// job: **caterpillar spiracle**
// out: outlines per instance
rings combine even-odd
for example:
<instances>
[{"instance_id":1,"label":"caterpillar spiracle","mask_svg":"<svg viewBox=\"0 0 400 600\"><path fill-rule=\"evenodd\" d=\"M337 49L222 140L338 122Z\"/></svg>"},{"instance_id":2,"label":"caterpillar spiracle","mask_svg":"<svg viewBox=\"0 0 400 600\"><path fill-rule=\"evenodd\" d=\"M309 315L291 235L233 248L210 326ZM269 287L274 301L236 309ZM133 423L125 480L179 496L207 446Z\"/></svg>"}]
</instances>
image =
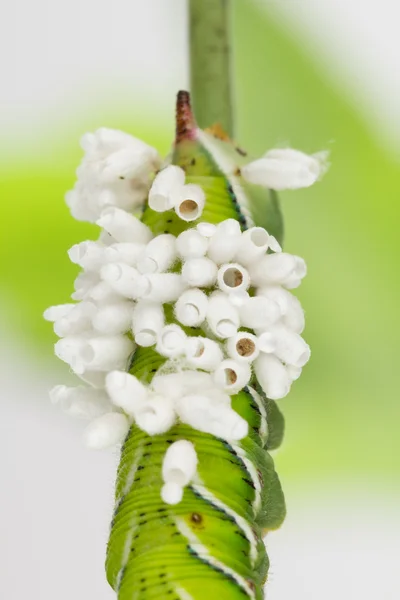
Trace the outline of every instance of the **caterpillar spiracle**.
<instances>
[{"instance_id":1,"label":"caterpillar spiracle","mask_svg":"<svg viewBox=\"0 0 400 600\"><path fill-rule=\"evenodd\" d=\"M86 384L78 387L55 386L50 395L67 413L92 420L84 433L87 445L98 449L122 442L106 565L107 577L119 600L262 599L269 564L262 535L280 526L285 516L285 501L270 452L281 444L285 423L275 401L285 396L311 354L302 336L304 317L299 301L288 291L299 285L307 270L301 258L282 252L283 222L275 190L310 186L325 170L323 155L308 156L292 149L274 150L253 161L217 127L202 131L196 126L187 92L179 92L177 101L176 138L171 155L163 164L155 149L127 134L104 128L81 139L85 155L77 172L78 182L65 198L74 218L97 223L102 229L99 240L82 242L70 248L69 257L82 269L75 282L74 303L51 307L45 313L60 338L54 350Z\"/></svg>"}]
</instances>

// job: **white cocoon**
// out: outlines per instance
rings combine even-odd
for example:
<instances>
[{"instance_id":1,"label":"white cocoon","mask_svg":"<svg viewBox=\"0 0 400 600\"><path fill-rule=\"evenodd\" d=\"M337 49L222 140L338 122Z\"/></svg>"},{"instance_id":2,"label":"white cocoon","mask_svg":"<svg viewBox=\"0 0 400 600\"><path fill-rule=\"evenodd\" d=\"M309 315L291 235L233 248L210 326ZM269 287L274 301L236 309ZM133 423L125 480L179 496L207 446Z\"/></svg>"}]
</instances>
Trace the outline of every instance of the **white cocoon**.
<instances>
[{"instance_id":1,"label":"white cocoon","mask_svg":"<svg viewBox=\"0 0 400 600\"><path fill-rule=\"evenodd\" d=\"M133 299L138 298L141 290L138 283L140 275L136 269L123 263L110 263L112 264L107 264L102 267L100 272L101 278L111 286L115 292L129 298Z\"/></svg>"},{"instance_id":2,"label":"white cocoon","mask_svg":"<svg viewBox=\"0 0 400 600\"><path fill-rule=\"evenodd\" d=\"M105 251L105 247L98 242L92 241L84 241L71 247L68 251L68 255L72 263L76 264L87 270L98 270L104 263Z\"/></svg>"},{"instance_id":3,"label":"white cocoon","mask_svg":"<svg viewBox=\"0 0 400 600\"><path fill-rule=\"evenodd\" d=\"M193 184L186 184L173 191L173 198L176 214L183 220L189 222L196 220L201 216L205 203L205 193L199 185Z\"/></svg>"},{"instance_id":4,"label":"white cocoon","mask_svg":"<svg viewBox=\"0 0 400 600\"><path fill-rule=\"evenodd\" d=\"M202 257L206 254L208 246L208 241L197 229L190 229L181 233L177 238L176 245L178 253L183 259L196 258Z\"/></svg>"},{"instance_id":5,"label":"white cocoon","mask_svg":"<svg viewBox=\"0 0 400 600\"><path fill-rule=\"evenodd\" d=\"M206 318L208 303L208 299L205 293L198 289L189 289L184 292L177 301L175 305L175 314L178 321L184 325L194 327L199 326Z\"/></svg>"},{"instance_id":6,"label":"white cocoon","mask_svg":"<svg viewBox=\"0 0 400 600\"><path fill-rule=\"evenodd\" d=\"M100 280L100 276L97 272L85 271L80 273L79 273L74 282L74 286L75 292L70 296L75 300L81 300L87 297L90 293L94 286L98 284Z\"/></svg>"},{"instance_id":7,"label":"white cocoon","mask_svg":"<svg viewBox=\"0 0 400 600\"><path fill-rule=\"evenodd\" d=\"M76 304L68 303L70 304L64 304L60 305L52 306L46 309L43 314L44 319L50 322L54 322L66 316L75 308Z\"/></svg>"},{"instance_id":8,"label":"white cocoon","mask_svg":"<svg viewBox=\"0 0 400 600\"><path fill-rule=\"evenodd\" d=\"M134 416L138 410L142 407L147 398L148 394L147 388L134 376L124 371L113 371L107 374L105 383L107 391L114 405L124 410L129 415Z\"/></svg>"},{"instance_id":9,"label":"white cocoon","mask_svg":"<svg viewBox=\"0 0 400 600\"><path fill-rule=\"evenodd\" d=\"M175 483L181 486L185 486L188 485L195 475L198 461L197 455L194 447L192 443L186 440L180 440L173 443L167 450L163 459L162 472L163 481L167 483Z\"/></svg>"},{"instance_id":10,"label":"white cocoon","mask_svg":"<svg viewBox=\"0 0 400 600\"><path fill-rule=\"evenodd\" d=\"M302 368L293 366L294 365L287 365L286 368L290 379L293 381L297 380L300 376L302 371Z\"/></svg>"},{"instance_id":11,"label":"white cocoon","mask_svg":"<svg viewBox=\"0 0 400 600\"><path fill-rule=\"evenodd\" d=\"M256 337L252 334L243 331L236 334L236 335L228 339L227 344L227 350L230 357L239 362L251 362L255 360L259 354L258 341Z\"/></svg>"},{"instance_id":12,"label":"white cocoon","mask_svg":"<svg viewBox=\"0 0 400 600\"><path fill-rule=\"evenodd\" d=\"M121 262L131 266L136 266L138 257L142 255L146 247L145 244L130 242L121 242L119 243L114 243L106 248L104 254L105 261L109 263L117 263Z\"/></svg>"},{"instance_id":13,"label":"white cocoon","mask_svg":"<svg viewBox=\"0 0 400 600\"><path fill-rule=\"evenodd\" d=\"M247 290L250 284L250 278L246 269L237 263L229 263L221 266L218 271L217 279L220 290L228 294L241 292Z\"/></svg>"},{"instance_id":14,"label":"white cocoon","mask_svg":"<svg viewBox=\"0 0 400 600\"><path fill-rule=\"evenodd\" d=\"M186 345L186 357L190 366L200 369L211 371L216 369L223 359L223 353L219 344L216 342L207 338L199 337L188 337Z\"/></svg>"},{"instance_id":15,"label":"white cocoon","mask_svg":"<svg viewBox=\"0 0 400 600\"><path fill-rule=\"evenodd\" d=\"M215 292L209 297L209 301L207 313L207 321L213 333L220 338L225 339L235 335L240 324L239 315L237 310L229 301L226 295L221 292Z\"/></svg>"},{"instance_id":16,"label":"white cocoon","mask_svg":"<svg viewBox=\"0 0 400 600\"><path fill-rule=\"evenodd\" d=\"M60 338L68 335L76 335L91 328L91 318L96 312L96 307L94 303L89 301L84 301L74 306L65 316L63 316L56 320L54 324L54 331Z\"/></svg>"},{"instance_id":17,"label":"white cocoon","mask_svg":"<svg viewBox=\"0 0 400 600\"><path fill-rule=\"evenodd\" d=\"M288 148L272 150L266 153L263 158L256 160L241 168L242 176L251 183L261 185L275 190L296 189L308 187L314 184L319 178L325 170L322 159L322 155L309 156L299 151Z\"/></svg>"},{"instance_id":18,"label":"white cocoon","mask_svg":"<svg viewBox=\"0 0 400 600\"><path fill-rule=\"evenodd\" d=\"M228 219L218 225L217 229L213 236L210 238L208 250L208 255L210 259L219 265L230 262L237 254L241 238L241 231L239 223L233 219Z\"/></svg>"},{"instance_id":19,"label":"white cocoon","mask_svg":"<svg viewBox=\"0 0 400 600\"><path fill-rule=\"evenodd\" d=\"M183 186L185 181L185 173L182 168L175 165L169 165L157 174L154 180L149 193L148 203L151 209L157 212L164 212L173 208L174 204L174 199L172 195L175 189Z\"/></svg>"},{"instance_id":20,"label":"white cocoon","mask_svg":"<svg viewBox=\"0 0 400 600\"><path fill-rule=\"evenodd\" d=\"M117 303L121 301L121 295L116 292L106 281L100 281L89 291L88 297L93 300L98 304Z\"/></svg>"},{"instance_id":21,"label":"white cocoon","mask_svg":"<svg viewBox=\"0 0 400 600\"><path fill-rule=\"evenodd\" d=\"M142 275L138 281L138 287L140 290L140 297L145 298L160 303L168 303L177 300L184 290L186 286L180 274L174 273L151 273L153 274Z\"/></svg>"},{"instance_id":22,"label":"white cocoon","mask_svg":"<svg viewBox=\"0 0 400 600\"><path fill-rule=\"evenodd\" d=\"M209 238L213 236L217 230L217 226L215 224L204 222L200 222L202 223L197 224L197 230L200 234L206 238Z\"/></svg>"},{"instance_id":23,"label":"white cocoon","mask_svg":"<svg viewBox=\"0 0 400 600\"><path fill-rule=\"evenodd\" d=\"M304 312L298 299L285 289L279 286L268 286L257 289L257 295L265 297L276 302L280 307L282 315L281 320L288 328L295 332L300 334L303 331L305 324Z\"/></svg>"},{"instance_id":24,"label":"white cocoon","mask_svg":"<svg viewBox=\"0 0 400 600\"><path fill-rule=\"evenodd\" d=\"M267 397L276 400L284 397L290 392L291 381L285 367L277 357L269 354L260 353L254 364L256 376Z\"/></svg>"},{"instance_id":25,"label":"white cocoon","mask_svg":"<svg viewBox=\"0 0 400 600\"><path fill-rule=\"evenodd\" d=\"M276 347L274 352L276 356L286 363L300 368L304 366L308 361L310 357L310 349L308 345L301 336L295 333L283 325L276 325L271 331L275 339Z\"/></svg>"},{"instance_id":26,"label":"white cocoon","mask_svg":"<svg viewBox=\"0 0 400 600\"><path fill-rule=\"evenodd\" d=\"M121 367L125 362L134 349L134 344L129 338L123 335L106 335L104 336L91 338L84 341L79 350L79 357L83 364L85 369L105 371Z\"/></svg>"},{"instance_id":27,"label":"white cocoon","mask_svg":"<svg viewBox=\"0 0 400 600\"><path fill-rule=\"evenodd\" d=\"M286 253L278 253L276 254L270 254L263 257L257 262L248 266L252 285L261 286L271 284L284 284L296 271L296 257Z\"/></svg>"},{"instance_id":28,"label":"white cocoon","mask_svg":"<svg viewBox=\"0 0 400 600\"><path fill-rule=\"evenodd\" d=\"M69 387L62 385L56 385L50 392L50 398L53 404L58 404L64 412L71 416L86 419L92 419L97 417L110 411L112 407L107 395L104 391L82 386L74 387Z\"/></svg>"},{"instance_id":29,"label":"white cocoon","mask_svg":"<svg viewBox=\"0 0 400 600\"><path fill-rule=\"evenodd\" d=\"M153 345L157 342L157 337L164 326L165 320L164 312L162 304L146 300L141 300L136 305L133 312L132 327L135 341L139 346L148 347Z\"/></svg>"},{"instance_id":30,"label":"white cocoon","mask_svg":"<svg viewBox=\"0 0 400 600\"><path fill-rule=\"evenodd\" d=\"M170 234L160 234L151 240L147 245L143 253L138 260L137 267L141 273L153 273L166 271L171 267L175 260L177 255L176 246L176 238Z\"/></svg>"},{"instance_id":31,"label":"white cocoon","mask_svg":"<svg viewBox=\"0 0 400 600\"><path fill-rule=\"evenodd\" d=\"M121 209L115 207L111 207L103 210L100 217L96 222L99 226L104 228L109 233L119 242L125 242L148 243L153 236L150 229L138 219L129 213Z\"/></svg>"},{"instance_id":32,"label":"white cocoon","mask_svg":"<svg viewBox=\"0 0 400 600\"><path fill-rule=\"evenodd\" d=\"M125 333L130 329L134 304L128 301L120 301L119 303L107 304L98 308L96 313L92 316L92 324L94 329L99 332L105 334L112 334Z\"/></svg>"},{"instance_id":33,"label":"white cocoon","mask_svg":"<svg viewBox=\"0 0 400 600\"><path fill-rule=\"evenodd\" d=\"M224 403L220 402L214 402L213 399L205 395L188 395L177 400L176 405L176 410L181 421L200 431L214 435L229 440L239 440L246 436L248 431L248 423L238 415L231 407Z\"/></svg>"},{"instance_id":34,"label":"white cocoon","mask_svg":"<svg viewBox=\"0 0 400 600\"><path fill-rule=\"evenodd\" d=\"M236 256L236 259L242 264L246 266L252 264L265 255L269 247L270 247L271 237L265 229L261 227L252 227L242 233Z\"/></svg>"},{"instance_id":35,"label":"white cocoon","mask_svg":"<svg viewBox=\"0 0 400 600\"><path fill-rule=\"evenodd\" d=\"M175 483L167 483L162 486L161 492L161 498L166 504L173 505L180 503L183 497L183 487Z\"/></svg>"},{"instance_id":36,"label":"white cocoon","mask_svg":"<svg viewBox=\"0 0 400 600\"><path fill-rule=\"evenodd\" d=\"M273 300L259 296L254 297L249 297L247 301L238 308L240 319L242 326L254 329L262 329L269 326L277 321L281 317L281 312L278 304Z\"/></svg>"},{"instance_id":37,"label":"white cocoon","mask_svg":"<svg viewBox=\"0 0 400 600\"><path fill-rule=\"evenodd\" d=\"M213 376L216 384L219 387L229 394L235 394L248 384L251 378L251 368L247 362L241 362L231 359L227 359L222 361L215 371Z\"/></svg>"},{"instance_id":38,"label":"white cocoon","mask_svg":"<svg viewBox=\"0 0 400 600\"><path fill-rule=\"evenodd\" d=\"M97 418L89 424L84 433L84 439L86 446L92 449L102 449L107 448L123 441L129 430L129 422L126 416L120 413L115 413L111 412L103 415Z\"/></svg>"},{"instance_id":39,"label":"white cocoon","mask_svg":"<svg viewBox=\"0 0 400 600\"><path fill-rule=\"evenodd\" d=\"M211 259L204 257L199 258L190 258L182 265L182 278L187 284L193 287L208 287L213 286L217 278L217 266Z\"/></svg>"},{"instance_id":40,"label":"white cocoon","mask_svg":"<svg viewBox=\"0 0 400 600\"><path fill-rule=\"evenodd\" d=\"M163 356L171 358L183 355L185 351L187 338L185 333L178 325L172 324L163 327L158 336L156 348L157 352Z\"/></svg>"},{"instance_id":41,"label":"white cocoon","mask_svg":"<svg viewBox=\"0 0 400 600\"><path fill-rule=\"evenodd\" d=\"M135 420L139 428L141 429L150 435L156 435L164 433L172 427L175 421L175 413L173 403L169 398L162 396L157 396L153 395L148 397L147 399L135 414Z\"/></svg>"},{"instance_id":42,"label":"white cocoon","mask_svg":"<svg viewBox=\"0 0 400 600\"><path fill-rule=\"evenodd\" d=\"M186 395L196 392L198 389L207 390L215 386L210 374L199 371L188 370L176 373L171 373L163 375L156 374L151 383L153 390L158 394L164 395L175 400Z\"/></svg>"}]
</instances>

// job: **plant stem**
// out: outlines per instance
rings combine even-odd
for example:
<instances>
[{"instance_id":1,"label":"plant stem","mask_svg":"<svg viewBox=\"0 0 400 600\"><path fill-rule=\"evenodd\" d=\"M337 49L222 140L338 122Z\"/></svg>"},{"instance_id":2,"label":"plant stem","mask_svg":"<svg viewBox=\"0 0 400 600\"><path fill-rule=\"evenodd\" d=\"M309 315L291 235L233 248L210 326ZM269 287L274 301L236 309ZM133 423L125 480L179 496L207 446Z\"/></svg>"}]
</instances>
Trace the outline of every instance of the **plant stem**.
<instances>
[{"instance_id":1,"label":"plant stem","mask_svg":"<svg viewBox=\"0 0 400 600\"><path fill-rule=\"evenodd\" d=\"M191 95L197 122L203 128L219 123L228 135L233 136L233 117L231 71L230 20L230 0L189 0L190 63Z\"/></svg>"}]
</instances>

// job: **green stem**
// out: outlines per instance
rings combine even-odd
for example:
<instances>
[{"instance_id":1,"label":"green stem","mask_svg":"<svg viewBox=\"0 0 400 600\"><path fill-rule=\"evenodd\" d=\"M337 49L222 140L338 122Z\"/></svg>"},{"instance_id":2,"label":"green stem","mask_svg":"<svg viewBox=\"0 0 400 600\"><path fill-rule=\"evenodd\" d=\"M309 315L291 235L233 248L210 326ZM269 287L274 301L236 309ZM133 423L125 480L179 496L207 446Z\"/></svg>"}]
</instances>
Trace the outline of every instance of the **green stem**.
<instances>
[{"instance_id":1,"label":"green stem","mask_svg":"<svg viewBox=\"0 0 400 600\"><path fill-rule=\"evenodd\" d=\"M230 0L189 0L190 59L191 87L191 95L197 122L203 128L219 123L229 136L233 136L233 118L231 70L230 21Z\"/></svg>"}]
</instances>

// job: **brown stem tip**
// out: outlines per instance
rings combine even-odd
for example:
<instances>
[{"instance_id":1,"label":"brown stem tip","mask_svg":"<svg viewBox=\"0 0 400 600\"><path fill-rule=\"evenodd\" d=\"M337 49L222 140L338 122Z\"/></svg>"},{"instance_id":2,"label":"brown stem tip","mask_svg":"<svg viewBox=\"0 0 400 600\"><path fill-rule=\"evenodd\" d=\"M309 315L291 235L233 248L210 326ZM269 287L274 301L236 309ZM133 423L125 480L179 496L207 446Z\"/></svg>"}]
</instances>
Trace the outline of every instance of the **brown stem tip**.
<instances>
[{"instance_id":1,"label":"brown stem tip","mask_svg":"<svg viewBox=\"0 0 400 600\"><path fill-rule=\"evenodd\" d=\"M176 110L176 143L185 140L194 140L197 127L191 107L189 91L179 91L177 95Z\"/></svg>"}]
</instances>

